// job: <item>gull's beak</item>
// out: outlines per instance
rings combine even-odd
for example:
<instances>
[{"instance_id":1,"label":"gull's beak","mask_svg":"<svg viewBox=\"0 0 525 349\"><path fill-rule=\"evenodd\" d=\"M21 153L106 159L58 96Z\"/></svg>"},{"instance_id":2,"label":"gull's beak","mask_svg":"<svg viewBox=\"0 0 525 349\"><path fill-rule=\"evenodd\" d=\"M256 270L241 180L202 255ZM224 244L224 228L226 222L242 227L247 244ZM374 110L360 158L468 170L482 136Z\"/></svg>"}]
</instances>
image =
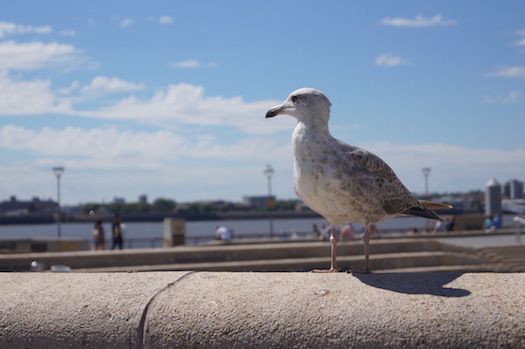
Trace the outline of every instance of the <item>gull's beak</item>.
<instances>
[{"instance_id":1,"label":"gull's beak","mask_svg":"<svg viewBox=\"0 0 525 349\"><path fill-rule=\"evenodd\" d=\"M265 117L270 118L280 114L286 114L293 109L293 105L289 105L291 104L289 102L285 102L285 103L275 106L268 110Z\"/></svg>"},{"instance_id":2,"label":"gull's beak","mask_svg":"<svg viewBox=\"0 0 525 349\"><path fill-rule=\"evenodd\" d=\"M283 105L279 105L274 107L267 111L265 118L270 118L275 116L281 114L284 108Z\"/></svg>"}]
</instances>

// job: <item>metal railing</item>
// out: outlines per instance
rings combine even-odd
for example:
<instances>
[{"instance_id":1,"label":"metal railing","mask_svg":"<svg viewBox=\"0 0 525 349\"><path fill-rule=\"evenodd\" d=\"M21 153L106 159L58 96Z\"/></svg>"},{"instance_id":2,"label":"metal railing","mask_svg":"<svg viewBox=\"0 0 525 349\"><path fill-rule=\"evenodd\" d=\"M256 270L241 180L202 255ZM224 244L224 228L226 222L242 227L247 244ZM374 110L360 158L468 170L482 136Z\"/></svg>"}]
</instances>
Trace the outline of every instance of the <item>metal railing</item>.
<instances>
[{"instance_id":1,"label":"metal railing","mask_svg":"<svg viewBox=\"0 0 525 349\"><path fill-rule=\"evenodd\" d=\"M513 219L514 222L516 222L516 242L519 244L521 244L521 227L524 226L525 226L525 219L521 217L517 216L516 215Z\"/></svg>"},{"instance_id":2,"label":"metal railing","mask_svg":"<svg viewBox=\"0 0 525 349\"><path fill-rule=\"evenodd\" d=\"M163 247L163 238L161 237L155 237L151 238L134 238L126 239L125 242L125 247L127 248L148 247L152 248L159 247Z\"/></svg>"},{"instance_id":3,"label":"metal railing","mask_svg":"<svg viewBox=\"0 0 525 349\"><path fill-rule=\"evenodd\" d=\"M277 232L271 237L269 232L252 234L243 234L233 233L231 239L238 241L242 239L243 243L258 242L262 240L283 241L309 240L311 241L321 239L315 233L311 232ZM126 238L124 242L126 248L156 248L164 246L163 237L154 237ZM425 231L421 230L417 233L409 233L406 229L392 228L390 229L379 229L375 232L373 237L404 237L412 235L421 236L426 236L434 234L432 231ZM211 235L185 236L185 245L199 245L222 241L216 239L216 235ZM516 229L516 240L521 242L521 227L525 225L525 219L520 217L515 217L513 220L518 224L514 227L505 227L501 230L510 229ZM363 229L355 229L353 239L360 239L363 233ZM109 240L105 246L112 246ZM440 234L446 234L447 232L440 232ZM453 235L454 231L448 232Z\"/></svg>"}]
</instances>

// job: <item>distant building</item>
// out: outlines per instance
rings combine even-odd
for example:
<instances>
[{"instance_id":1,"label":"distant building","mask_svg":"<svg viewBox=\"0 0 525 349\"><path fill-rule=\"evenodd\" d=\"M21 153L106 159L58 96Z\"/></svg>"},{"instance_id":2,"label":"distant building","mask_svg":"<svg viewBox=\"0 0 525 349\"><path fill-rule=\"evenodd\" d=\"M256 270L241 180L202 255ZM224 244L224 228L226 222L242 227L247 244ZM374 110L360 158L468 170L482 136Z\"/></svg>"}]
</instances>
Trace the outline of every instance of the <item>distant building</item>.
<instances>
[{"instance_id":1,"label":"distant building","mask_svg":"<svg viewBox=\"0 0 525 349\"><path fill-rule=\"evenodd\" d=\"M503 210L506 212L510 212L520 214L525 214L525 199L503 199L502 204Z\"/></svg>"},{"instance_id":2,"label":"distant building","mask_svg":"<svg viewBox=\"0 0 525 349\"><path fill-rule=\"evenodd\" d=\"M143 194L141 196L140 194L138 198L139 202L139 203L146 204L148 203L148 200L147 195Z\"/></svg>"},{"instance_id":3,"label":"distant building","mask_svg":"<svg viewBox=\"0 0 525 349\"><path fill-rule=\"evenodd\" d=\"M503 188L503 194L504 198L509 199L520 199L525 197L524 192L524 184L523 182L516 179L513 179L507 182L506 182Z\"/></svg>"},{"instance_id":4,"label":"distant building","mask_svg":"<svg viewBox=\"0 0 525 349\"><path fill-rule=\"evenodd\" d=\"M476 194L466 195L463 198L463 211L466 212L482 212L483 210L483 204L484 200L483 193L480 193L480 195Z\"/></svg>"},{"instance_id":5,"label":"distant building","mask_svg":"<svg viewBox=\"0 0 525 349\"><path fill-rule=\"evenodd\" d=\"M485 197L485 214L492 216L497 216L501 215L502 211L502 189L501 185L495 178L491 178L486 184Z\"/></svg>"},{"instance_id":6,"label":"distant building","mask_svg":"<svg viewBox=\"0 0 525 349\"><path fill-rule=\"evenodd\" d=\"M260 210L271 208L275 207L276 197L273 195L270 196L266 195L261 195L263 196L244 196L243 199L243 203L255 209Z\"/></svg>"},{"instance_id":7,"label":"distant building","mask_svg":"<svg viewBox=\"0 0 525 349\"><path fill-rule=\"evenodd\" d=\"M16 198L16 196L11 196L9 200L7 201L0 202L0 214L8 216L17 216L33 214L46 215L52 214L56 211L57 207L57 203L51 200L42 200L36 197L32 198L31 200L25 201L21 201Z\"/></svg>"},{"instance_id":8,"label":"distant building","mask_svg":"<svg viewBox=\"0 0 525 349\"><path fill-rule=\"evenodd\" d=\"M113 203L116 204L125 204L125 199L121 197L114 197L113 199Z\"/></svg>"}]
</instances>

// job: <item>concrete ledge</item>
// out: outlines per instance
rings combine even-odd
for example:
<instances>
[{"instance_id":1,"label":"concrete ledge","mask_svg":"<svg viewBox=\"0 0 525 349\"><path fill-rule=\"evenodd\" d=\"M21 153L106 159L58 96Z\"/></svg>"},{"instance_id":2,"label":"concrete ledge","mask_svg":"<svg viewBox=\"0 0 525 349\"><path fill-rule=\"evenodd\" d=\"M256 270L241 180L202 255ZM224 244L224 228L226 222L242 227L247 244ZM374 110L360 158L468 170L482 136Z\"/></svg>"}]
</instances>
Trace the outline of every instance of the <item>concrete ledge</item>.
<instances>
[{"instance_id":1,"label":"concrete ledge","mask_svg":"<svg viewBox=\"0 0 525 349\"><path fill-rule=\"evenodd\" d=\"M11 253L29 253L34 252L39 253L48 252L71 251L82 251L89 250L89 241L85 239L75 238L52 238L37 237L33 238L14 238L8 239L4 238L0 239L0 254Z\"/></svg>"},{"instance_id":2,"label":"concrete ledge","mask_svg":"<svg viewBox=\"0 0 525 349\"><path fill-rule=\"evenodd\" d=\"M53 253L36 253L0 255L0 271L29 271L30 263L35 259L49 266L53 264L62 264L67 265L74 269L87 268L101 268L123 266L161 265L171 265L181 263L196 263L250 260L261 260L295 258L323 257L329 260L330 252L330 246L328 242L296 242L283 244L279 243L252 245L182 246L171 248L142 249L103 251L88 251ZM373 258L379 254L384 253L418 252L425 251L463 251L467 249L446 245L434 240L389 239L391 240L374 240L370 247ZM338 256L356 255L363 259L363 245L361 241L344 242L338 243Z\"/></svg>"},{"instance_id":3,"label":"concrete ledge","mask_svg":"<svg viewBox=\"0 0 525 349\"><path fill-rule=\"evenodd\" d=\"M224 273L202 272L166 272L162 273L64 274L38 273L0 273L0 348L303 348L496 348L525 348L525 274L398 273L365 275L297 273Z\"/></svg>"}]
</instances>

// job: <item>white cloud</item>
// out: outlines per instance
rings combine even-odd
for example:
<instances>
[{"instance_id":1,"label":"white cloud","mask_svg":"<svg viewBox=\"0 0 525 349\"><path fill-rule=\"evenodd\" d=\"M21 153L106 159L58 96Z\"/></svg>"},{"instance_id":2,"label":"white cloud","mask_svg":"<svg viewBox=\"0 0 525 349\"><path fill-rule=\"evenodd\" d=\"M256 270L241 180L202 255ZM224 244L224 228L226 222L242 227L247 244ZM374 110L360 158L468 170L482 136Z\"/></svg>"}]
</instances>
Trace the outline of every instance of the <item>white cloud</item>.
<instances>
[{"instance_id":1,"label":"white cloud","mask_svg":"<svg viewBox=\"0 0 525 349\"><path fill-rule=\"evenodd\" d=\"M274 184L276 189L282 185L291 195L291 155L289 142L279 143L269 137L253 137L241 139L232 139L232 143L225 143L223 139L209 135L187 136L171 131L138 131L109 128L86 129L74 127L33 129L12 125L0 127L0 152L21 151L32 158L22 166L18 163L7 163L0 158L0 181L15 179L12 186L0 188L0 196L13 194L32 196L44 189L49 188L49 195L53 194L53 179L50 168L58 164L66 167L63 185L66 202L79 202L117 195L136 195L144 192L155 193L159 196L174 196L179 199L240 197L244 194L262 191L266 188L262 171L264 164L271 163L277 168L276 179L280 175L288 180ZM40 183L43 177L48 179L47 183ZM16 170L21 171L15 176Z\"/></svg>"},{"instance_id":2,"label":"white cloud","mask_svg":"<svg viewBox=\"0 0 525 349\"><path fill-rule=\"evenodd\" d=\"M390 52L389 53L385 53L378 56L375 60L375 64L379 66L393 67L407 64L407 61L401 57Z\"/></svg>"},{"instance_id":3,"label":"white cloud","mask_svg":"<svg viewBox=\"0 0 525 349\"><path fill-rule=\"evenodd\" d=\"M62 181L61 199L66 204L76 204L91 201L107 201L116 196L135 202L138 195L146 193L152 199L158 197L169 197L181 201L224 199L240 200L246 194L264 194L266 190L266 179L261 173L266 163L258 164L231 164L227 167L211 165L209 161L202 161L200 166L188 167L183 163L161 168L146 168L140 163L130 166L120 168L116 166L87 168L82 161L74 162L70 160L64 162L55 158L43 158L29 164L16 164L0 167L0 180L10 186L0 186L0 197L5 199L14 194L21 198L30 198L36 196L43 198L56 198L56 180L51 171L51 167L59 165L65 166L65 172ZM280 197L295 197L292 191L291 172L276 166L273 187Z\"/></svg>"},{"instance_id":4,"label":"white cloud","mask_svg":"<svg viewBox=\"0 0 525 349\"><path fill-rule=\"evenodd\" d=\"M240 162L261 162L268 161L273 157L275 161L279 160L283 154L289 154L289 145L277 144L274 140L265 138L247 138L238 140L230 144L224 144L220 142L213 136L200 136L184 137L172 131L163 130L146 132L142 131L121 130L114 128L104 128L86 129L75 127L67 127L63 129L46 128L35 130L13 125L0 126L0 149L28 151L37 156L39 162L52 160L73 164L78 168L90 169L105 168L109 169L128 168L146 168L155 169L164 168L179 160L186 162L198 159L217 160L230 164ZM287 161L290 155L284 155Z\"/></svg>"},{"instance_id":5,"label":"white cloud","mask_svg":"<svg viewBox=\"0 0 525 349\"><path fill-rule=\"evenodd\" d=\"M29 34L48 34L52 32L52 27L48 25L42 26L36 26L16 24L16 23L0 21L0 39L10 35Z\"/></svg>"},{"instance_id":6,"label":"white cloud","mask_svg":"<svg viewBox=\"0 0 525 349\"><path fill-rule=\"evenodd\" d=\"M121 28L127 28L131 26L134 22L133 19L129 18L126 18L122 20L121 19L120 24Z\"/></svg>"},{"instance_id":7,"label":"white cloud","mask_svg":"<svg viewBox=\"0 0 525 349\"><path fill-rule=\"evenodd\" d=\"M525 47L525 36L519 39L519 40L515 42L515 45L521 47Z\"/></svg>"},{"instance_id":8,"label":"white cloud","mask_svg":"<svg viewBox=\"0 0 525 349\"><path fill-rule=\"evenodd\" d=\"M484 102L488 104L509 104L516 103L522 99L522 94L518 91L510 91L507 95L501 96L488 96L484 98Z\"/></svg>"},{"instance_id":9,"label":"white cloud","mask_svg":"<svg viewBox=\"0 0 525 349\"><path fill-rule=\"evenodd\" d=\"M60 30L60 35L67 37L72 37L77 35L77 32L74 30L62 30L61 32Z\"/></svg>"},{"instance_id":10,"label":"white cloud","mask_svg":"<svg viewBox=\"0 0 525 349\"><path fill-rule=\"evenodd\" d=\"M427 166L432 167L432 172L430 176L431 190L450 191L483 188L484 184L490 177L495 176L501 180L521 177L525 166L525 148L510 150L491 148L472 148L458 145L433 143L421 144L397 144L389 142L370 142L362 145L381 157L389 164L412 191L423 192L423 176L420 168Z\"/></svg>"},{"instance_id":11,"label":"white cloud","mask_svg":"<svg viewBox=\"0 0 525 349\"><path fill-rule=\"evenodd\" d=\"M176 68L187 69L192 69L199 68L202 66L200 62L197 60L182 60L184 61L180 61L172 63L169 66Z\"/></svg>"},{"instance_id":12,"label":"white cloud","mask_svg":"<svg viewBox=\"0 0 525 349\"><path fill-rule=\"evenodd\" d=\"M518 78L525 78L525 67L519 66L511 66L509 67L501 67L496 70L492 72L487 74L487 76L492 77Z\"/></svg>"},{"instance_id":13,"label":"white cloud","mask_svg":"<svg viewBox=\"0 0 525 349\"><path fill-rule=\"evenodd\" d=\"M76 81L73 81L66 87L61 88L57 90L57 93L60 95L69 95L79 90L81 86L80 82Z\"/></svg>"},{"instance_id":14,"label":"white cloud","mask_svg":"<svg viewBox=\"0 0 525 349\"><path fill-rule=\"evenodd\" d=\"M233 97L227 98L219 96L206 97L202 87L183 83L177 85L171 85L157 92L148 100L143 100L133 96L127 97L112 105L95 110L76 111L77 115L110 119L125 119L146 123L167 126L179 123L204 126L215 125L233 126L245 132L254 133L270 133L287 128L292 128L293 123L292 118L284 116L272 122L265 122L264 115L269 108L280 101L268 100L246 102L240 97Z\"/></svg>"},{"instance_id":15,"label":"white cloud","mask_svg":"<svg viewBox=\"0 0 525 349\"><path fill-rule=\"evenodd\" d=\"M75 201L94 199L94 190L110 197L123 193L133 193L137 190L152 192L179 191L192 200L203 195L213 198L239 196L252 192L264 192L265 186L262 170L265 163L272 163L277 171L275 184L279 196L293 196L291 189L292 160L289 141L279 143L269 137L254 137L234 139L229 143L212 135L188 136L172 131L141 131L104 128L85 129L76 127L32 129L13 125L0 127L0 151L23 151L34 158L15 176L10 175L18 165L1 162L0 181L5 182L11 178L19 188L31 186L38 180L33 173L48 173L50 194L54 183L49 168L57 164L65 165L68 177L67 182L69 196L76 189L79 193ZM369 142L362 145L384 159L395 171L411 191L423 192L424 184L421 167L431 166L430 190L449 191L482 188L488 178L495 176L501 181L521 176L525 163L525 148L510 150L494 148L477 148L448 144L431 143L413 144L400 144L388 142ZM0 188L0 194L9 195L5 189ZM200 188L197 194L193 188Z\"/></svg>"},{"instance_id":16,"label":"white cloud","mask_svg":"<svg viewBox=\"0 0 525 349\"><path fill-rule=\"evenodd\" d=\"M514 42L513 43L514 46L516 46L521 49L525 49L525 30L520 30L515 33L518 37L518 40Z\"/></svg>"},{"instance_id":17,"label":"white cloud","mask_svg":"<svg viewBox=\"0 0 525 349\"><path fill-rule=\"evenodd\" d=\"M137 91L144 89L144 85L136 83L123 80L115 77L97 76L87 85L83 87L80 91L81 93L89 95L97 95L102 94L122 92Z\"/></svg>"},{"instance_id":18,"label":"white cloud","mask_svg":"<svg viewBox=\"0 0 525 349\"><path fill-rule=\"evenodd\" d=\"M75 47L71 45L53 42L49 43L37 42L19 43L12 41L0 42L0 70L24 70L42 68L59 65L76 65L86 60Z\"/></svg>"},{"instance_id":19,"label":"white cloud","mask_svg":"<svg viewBox=\"0 0 525 349\"><path fill-rule=\"evenodd\" d=\"M166 15L159 17L159 23L163 25L168 25L173 24L174 21L172 17Z\"/></svg>"},{"instance_id":20,"label":"white cloud","mask_svg":"<svg viewBox=\"0 0 525 349\"><path fill-rule=\"evenodd\" d=\"M191 60L185 60L174 62L167 65L172 68L183 69L189 69L208 68L214 68L218 66L218 63L215 62L203 63L199 61L194 59L189 59Z\"/></svg>"},{"instance_id":21,"label":"white cloud","mask_svg":"<svg viewBox=\"0 0 525 349\"><path fill-rule=\"evenodd\" d=\"M28 115L41 114L53 112L58 113L68 113L70 110L70 105L67 101L57 98L51 90L51 82L42 80L22 81L12 79L5 73L0 75L0 115Z\"/></svg>"},{"instance_id":22,"label":"white cloud","mask_svg":"<svg viewBox=\"0 0 525 349\"><path fill-rule=\"evenodd\" d=\"M410 18L394 17L395 18L387 17L383 18L380 22L380 24L385 26L404 27L423 27L446 26L452 26L456 24L456 21L454 20L445 19L441 14L437 14L431 17L426 17L420 14L419 14L414 18Z\"/></svg>"},{"instance_id":23,"label":"white cloud","mask_svg":"<svg viewBox=\"0 0 525 349\"><path fill-rule=\"evenodd\" d=\"M74 127L69 127L62 129L45 128L38 130L33 130L13 125L8 125L0 128L0 148L15 150L26 150L40 156L71 157L104 161L109 161L107 165L113 161L139 157L159 159L166 155L169 149L175 149L181 145L181 138L171 132L165 131L149 132L122 131L115 129L85 129ZM95 160L90 166L95 166Z\"/></svg>"},{"instance_id":24,"label":"white cloud","mask_svg":"<svg viewBox=\"0 0 525 349\"><path fill-rule=\"evenodd\" d=\"M91 109L78 109L77 104L89 98L110 93L136 91L146 88L141 84L127 81L113 77L97 76L88 85L82 86L77 80L59 89L53 89L50 81L34 80L25 81L13 79L4 73L0 78L0 116L19 115L35 115L52 112L81 117L90 117L111 120L128 120L144 124L160 126L166 128L175 129L182 125L192 125L198 128L213 126L227 126L252 134L266 134L293 129L294 119L285 115L268 122L264 117L267 110L281 101L274 100L244 101L242 97L205 96L203 87L187 84L170 85L156 92L149 99L128 96L103 107Z\"/></svg>"}]
</instances>

